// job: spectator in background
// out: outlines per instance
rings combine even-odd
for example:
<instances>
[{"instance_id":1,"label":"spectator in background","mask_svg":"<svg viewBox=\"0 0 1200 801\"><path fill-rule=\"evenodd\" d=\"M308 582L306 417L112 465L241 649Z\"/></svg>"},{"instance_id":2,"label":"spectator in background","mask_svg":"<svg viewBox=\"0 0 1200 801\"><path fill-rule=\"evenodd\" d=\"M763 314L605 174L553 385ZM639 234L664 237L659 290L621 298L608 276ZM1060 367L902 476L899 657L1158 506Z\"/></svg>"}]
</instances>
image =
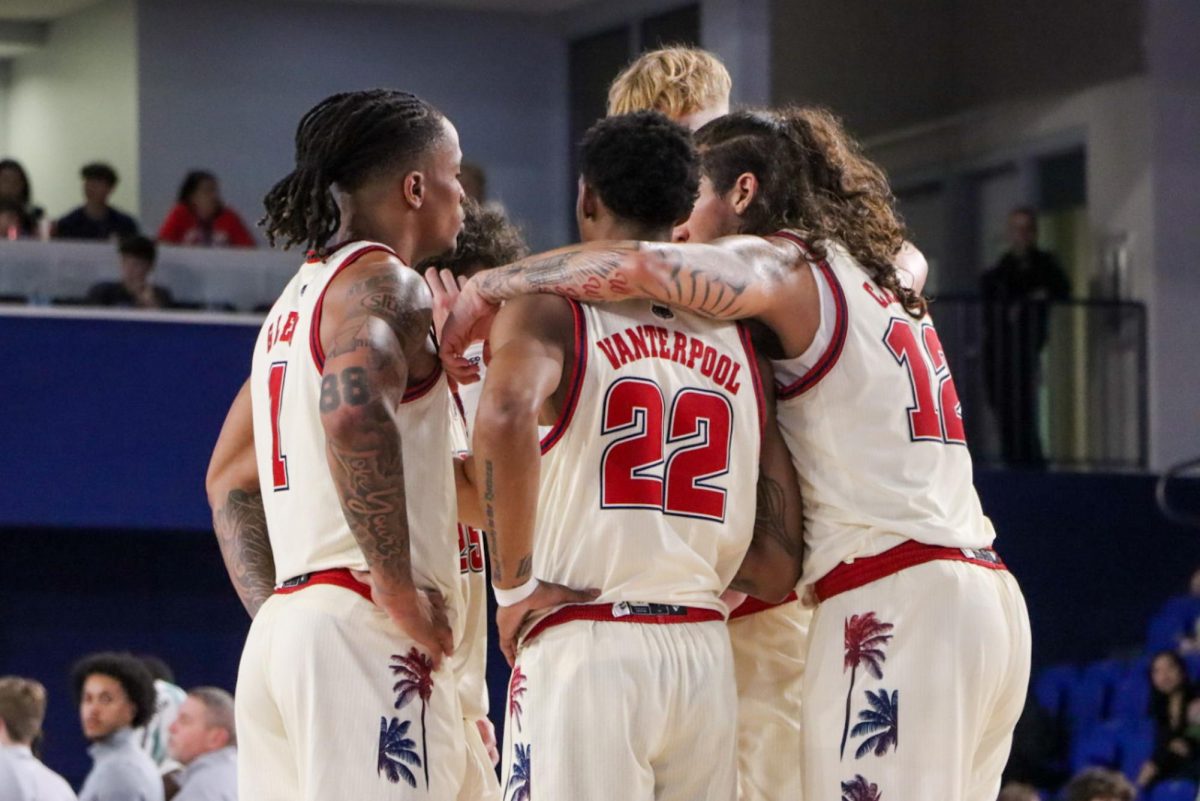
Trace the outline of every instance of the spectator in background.
<instances>
[{"instance_id":1,"label":"spectator in background","mask_svg":"<svg viewBox=\"0 0 1200 801\"><path fill-rule=\"evenodd\" d=\"M38 682L28 679L9 676L0 678L0 764L0 797L7 801L75 801L76 796L66 781L39 761L31 751L31 745L40 732L44 720L47 700L45 688Z\"/></svg>"},{"instance_id":2,"label":"spectator in background","mask_svg":"<svg viewBox=\"0 0 1200 801\"><path fill-rule=\"evenodd\" d=\"M100 306L146 308L152 309L169 307L173 302L170 292L163 287L150 283L149 277L154 268L157 250L155 243L143 236L133 236L122 241L118 247L122 276L121 282L102 282L92 286L87 295L87 304Z\"/></svg>"},{"instance_id":3,"label":"spectator in background","mask_svg":"<svg viewBox=\"0 0 1200 801\"><path fill-rule=\"evenodd\" d=\"M255 247L255 241L240 217L222 202L216 177L207 171L195 170L187 174L180 188L177 201L160 228L158 238L160 242L189 246L228 247Z\"/></svg>"},{"instance_id":4,"label":"spectator in background","mask_svg":"<svg viewBox=\"0 0 1200 801\"><path fill-rule=\"evenodd\" d=\"M19 236L33 237L38 231L38 225L44 214L41 208L33 205L31 201L31 189L27 174L19 162L8 158L0 160L0 203L11 203L17 206L19 217Z\"/></svg>"},{"instance_id":5,"label":"spectator in background","mask_svg":"<svg viewBox=\"0 0 1200 801\"><path fill-rule=\"evenodd\" d=\"M187 695L175 682L173 671L160 657L141 653L138 657L154 679L155 697L155 711L149 722L138 732L139 744L155 763L164 782L164 789L168 798L172 797L178 789L178 778L183 766L170 756L168 749L169 729L174 722L181 706Z\"/></svg>"},{"instance_id":6,"label":"spectator in background","mask_svg":"<svg viewBox=\"0 0 1200 801\"><path fill-rule=\"evenodd\" d=\"M95 762L79 794L80 801L164 801L163 785L154 762L136 744L133 728L146 725L154 712L155 696L152 677L140 660L128 653L103 652L90 655L77 662L72 671L72 682L84 735L92 744L89 752Z\"/></svg>"},{"instance_id":7,"label":"spectator in background","mask_svg":"<svg viewBox=\"0 0 1200 801\"><path fill-rule=\"evenodd\" d=\"M1190 685L1184 661L1176 652L1164 651L1155 655L1150 666L1151 698L1149 711L1155 725L1155 747L1152 756L1140 769L1137 781L1138 788L1144 788L1165 779L1176 778L1195 778L1199 742L1188 735L1188 707L1197 696L1195 689Z\"/></svg>"},{"instance_id":8,"label":"spectator in background","mask_svg":"<svg viewBox=\"0 0 1200 801\"><path fill-rule=\"evenodd\" d=\"M237 762L234 699L224 690L212 687L199 687L189 691L170 729L169 749L172 757L185 767L180 780L180 789L174 801L237 801Z\"/></svg>"},{"instance_id":9,"label":"spectator in background","mask_svg":"<svg viewBox=\"0 0 1200 801\"><path fill-rule=\"evenodd\" d=\"M1038 231L1036 213L1031 208L1021 207L1011 211L1008 221L1010 248L993 268L983 274L981 289L985 317L984 342L985 380L990 402L998 418L1003 461L1013 465L1041 466L1045 462L1040 440L1037 393L1041 354L1048 337L1049 310L1046 303L1068 300L1071 291L1069 279L1056 258L1050 253L1037 248Z\"/></svg>"},{"instance_id":10,"label":"spectator in background","mask_svg":"<svg viewBox=\"0 0 1200 801\"><path fill-rule=\"evenodd\" d=\"M999 794L997 801L1041 801L1039 794L1033 786L1021 783L1011 782L1004 785Z\"/></svg>"},{"instance_id":11,"label":"spectator in background","mask_svg":"<svg viewBox=\"0 0 1200 801\"><path fill-rule=\"evenodd\" d=\"M1127 779L1118 772L1102 768L1084 768L1065 787L1060 797L1064 801L1134 801L1136 791Z\"/></svg>"},{"instance_id":12,"label":"spectator in background","mask_svg":"<svg viewBox=\"0 0 1200 801\"><path fill-rule=\"evenodd\" d=\"M118 174L109 164L96 162L85 165L81 171L85 204L75 209L59 219L55 227L55 237L63 239L83 239L106 240L114 238L120 239L138 234L138 225L132 217L110 206L108 201L118 182Z\"/></svg>"},{"instance_id":13,"label":"spectator in background","mask_svg":"<svg viewBox=\"0 0 1200 801\"><path fill-rule=\"evenodd\" d=\"M19 204L13 201L0 200L0 239L14 240L26 237L21 208Z\"/></svg>"}]
</instances>

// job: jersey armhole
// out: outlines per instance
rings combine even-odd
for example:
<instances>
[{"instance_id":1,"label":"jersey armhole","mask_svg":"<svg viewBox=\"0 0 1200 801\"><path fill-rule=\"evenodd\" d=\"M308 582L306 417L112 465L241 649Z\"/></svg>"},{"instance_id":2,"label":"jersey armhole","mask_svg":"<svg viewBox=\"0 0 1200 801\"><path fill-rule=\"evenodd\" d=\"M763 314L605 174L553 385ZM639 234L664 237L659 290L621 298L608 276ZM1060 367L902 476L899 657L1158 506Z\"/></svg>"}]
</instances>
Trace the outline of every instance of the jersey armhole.
<instances>
[{"instance_id":1,"label":"jersey armhole","mask_svg":"<svg viewBox=\"0 0 1200 801\"><path fill-rule=\"evenodd\" d=\"M833 326L829 342L816 360L800 377L788 384L778 386L778 396L780 400L789 400L807 392L819 383L835 366L843 350L848 331L848 309L845 294L835 273L826 260L814 263L810 262L811 267L819 280L823 280L832 298ZM825 294L818 285L822 320L826 319L830 309L826 308Z\"/></svg>"},{"instance_id":2,"label":"jersey armhole","mask_svg":"<svg viewBox=\"0 0 1200 801\"><path fill-rule=\"evenodd\" d=\"M574 341L575 355L570 376L567 396L565 404L553 426L540 442L541 453L544 455L561 439L570 423L577 406L587 365L587 328L583 310L580 303L572 299L567 299L572 311L574 327Z\"/></svg>"},{"instance_id":3,"label":"jersey armhole","mask_svg":"<svg viewBox=\"0 0 1200 801\"><path fill-rule=\"evenodd\" d=\"M764 391L755 349L749 327L741 322L737 322L738 333L745 352L752 381L758 413L758 425L760 436L760 445L765 434L766 418L766 409Z\"/></svg>"},{"instance_id":4,"label":"jersey armhole","mask_svg":"<svg viewBox=\"0 0 1200 801\"><path fill-rule=\"evenodd\" d=\"M329 287L342 271L368 253L380 251L396 256L392 249L380 244L368 244L354 251L338 266L323 287L314 307L312 322L310 328L310 351L319 375L324 372L325 354L320 337L320 333L324 299Z\"/></svg>"}]
</instances>

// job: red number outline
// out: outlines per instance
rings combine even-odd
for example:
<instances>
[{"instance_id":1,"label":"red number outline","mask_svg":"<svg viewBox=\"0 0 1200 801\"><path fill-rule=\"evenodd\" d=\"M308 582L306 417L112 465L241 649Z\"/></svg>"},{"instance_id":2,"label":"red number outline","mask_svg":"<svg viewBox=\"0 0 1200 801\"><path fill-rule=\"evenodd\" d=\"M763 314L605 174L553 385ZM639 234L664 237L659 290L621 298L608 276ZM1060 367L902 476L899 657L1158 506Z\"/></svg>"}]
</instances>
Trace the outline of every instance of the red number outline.
<instances>
[{"instance_id":1,"label":"red number outline","mask_svg":"<svg viewBox=\"0 0 1200 801\"><path fill-rule=\"evenodd\" d=\"M282 452L281 435L281 415L282 393L286 377L287 361L279 361L271 364L269 369L268 386L270 405L270 418L272 442L272 475L274 492L285 491L290 488L287 464L287 456Z\"/></svg>"},{"instance_id":2,"label":"red number outline","mask_svg":"<svg viewBox=\"0 0 1200 801\"><path fill-rule=\"evenodd\" d=\"M701 436L702 442L676 449L668 458L664 470L664 489L663 512L669 515L705 519L725 522L727 490L706 482L729 473L732 437L733 406L724 394L705 390L689 388L679 391L672 402L667 433L667 445ZM721 403L726 415L723 420L697 413L693 417L681 419L681 407L696 398L714 398ZM725 425L725 447L721 467L713 472L688 474L686 470L700 458L704 459L720 452L720 432L712 432L713 426ZM695 505L715 501L719 511L707 512L697 509ZM690 432L677 433L677 429L688 422L695 424ZM683 484L677 481L679 469L672 471L677 465L684 471ZM681 491L690 498L679 499Z\"/></svg>"},{"instance_id":3,"label":"red number outline","mask_svg":"<svg viewBox=\"0 0 1200 801\"><path fill-rule=\"evenodd\" d=\"M663 464L663 438L662 431L665 402L661 389L654 382L639 378L625 377L613 383L606 393L602 408L602 436L626 431L630 432L610 443L605 449L601 461L601 508L629 508L662 509L662 478L644 475L646 471ZM637 449L644 442L652 449L657 448L657 458L653 461L640 460L640 453L631 460L628 474L618 469L619 480L627 482L648 498L625 502L610 501L610 496L622 490L613 488L614 482L609 480L610 458L620 459L623 452ZM628 410L629 418L613 419L613 415L620 413L619 407L614 411L613 398L622 398L631 391L635 392ZM637 394L648 388L652 389L654 394L644 394L642 398L657 398L657 411L645 405L636 405ZM652 425L657 425L657 433L650 430Z\"/></svg>"},{"instance_id":4,"label":"red number outline","mask_svg":"<svg viewBox=\"0 0 1200 801\"><path fill-rule=\"evenodd\" d=\"M911 441L932 441L947 444L966 445L965 431L957 391L937 333L931 323L921 323L916 333L910 320L893 317L882 339L883 343L897 363L906 370L914 402L907 409Z\"/></svg>"}]
</instances>

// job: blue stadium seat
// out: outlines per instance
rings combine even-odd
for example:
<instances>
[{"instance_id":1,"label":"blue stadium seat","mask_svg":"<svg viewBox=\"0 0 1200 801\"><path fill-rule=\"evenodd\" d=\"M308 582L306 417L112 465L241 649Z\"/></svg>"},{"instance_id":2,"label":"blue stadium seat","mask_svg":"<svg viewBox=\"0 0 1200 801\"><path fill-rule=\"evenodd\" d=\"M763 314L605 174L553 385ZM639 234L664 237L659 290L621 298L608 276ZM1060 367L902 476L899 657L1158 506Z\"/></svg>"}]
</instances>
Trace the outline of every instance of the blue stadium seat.
<instances>
[{"instance_id":1,"label":"blue stadium seat","mask_svg":"<svg viewBox=\"0 0 1200 801\"><path fill-rule=\"evenodd\" d=\"M1151 618L1147 625L1146 650L1150 653L1175 649L1182 637L1193 633L1195 620L1200 616L1200 599L1189 595L1170 598Z\"/></svg>"},{"instance_id":2,"label":"blue stadium seat","mask_svg":"<svg viewBox=\"0 0 1200 801\"><path fill-rule=\"evenodd\" d=\"M1072 738L1069 761L1070 773L1074 774L1085 767L1097 767L1116 768L1120 763L1120 750L1122 730L1120 724L1111 722L1101 724L1081 731Z\"/></svg>"},{"instance_id":3,"label":"blue stadium seat","mask_svg":"<svg viewBox=\"0 0 1200 801\"><path fill-rule=\"evenodd\" d=\"M1068 687L1066 703L1066 718L1070 732L1080 732L1092 728L1104 718L1106 694L1105 684L1101 678L1085 671Z\"/></svg>"},{"instance_id":4,"label":"blue stadium seat","mask_svg":"<svg viewBox=\"0 0 1200 801\"><path fill-rule=\"evenodd\" d=\"M1196 801L1198 790L1197 783L1189 780L1168 780L1153 786L1148 795L1148 801Z\"/></svg>"},{"instance_id":5,"label":"blue stadium seat","mask_svg":"<svg viewBox=\"0 0 1200 801\"><path fill-rule=\"evenodd\" d=\"M1121 732L1119 738L1120 770L1130 781L1135 781L1142 765L1152 755L1154 747L1154 724L1148 717L1120 722Z\"/></svg>"},{"instance_id":6,"label":"blue stadium seat","mask_svg":"<svg viewBox=\"0 0 1200 801\"><path fill-rule=\"evenodd\" d=\"M1188 676L1193 683L1200 679L1200 653L1190 653L1181 655L1187 667Z\"/></svg>"},{"instance_id":7,"label":"blue stadium seat","mask_svg":"<svg viewBox=\"0 0 1200 801\"><path fill-rule=\"evenodd\" d=\"M1150 693L1150 682L1147 670L1139 665L1131 668L1115 687L1109 710L1109 717L1115 719L1138 719L1144 717L1148 712Z\"/></svg>"},{"instance_id":8,"label":"blue stadium seat","mask_svg":"<svg viewBox=\"0 0 1200 801\"><path fill-rule=\"evenodd\" d=\"M1033 690L1037 702L1043 709L1057 720L1065 711L1067 697L1069 688L1076 682L1078 672L1074 665L1059 665L1043 669L1035 679Z\"/></svg>"},{"instance_id":9,"label":"blue stadium seat","mask_svg":"<svg viewBox=\"0 0 1200 801\"><path fill-rule=\"evenodd\" d=\"M1099 720L1106 720L1112 717L1112 708L1118 687L1128 672L1128 665L1123 660L1115 659L1108 659L1095 662L1084 667L1082 674L1084 683L1092 685L1092 691L1093 697L1099 695Z\"/></svg>"}]
</instances>

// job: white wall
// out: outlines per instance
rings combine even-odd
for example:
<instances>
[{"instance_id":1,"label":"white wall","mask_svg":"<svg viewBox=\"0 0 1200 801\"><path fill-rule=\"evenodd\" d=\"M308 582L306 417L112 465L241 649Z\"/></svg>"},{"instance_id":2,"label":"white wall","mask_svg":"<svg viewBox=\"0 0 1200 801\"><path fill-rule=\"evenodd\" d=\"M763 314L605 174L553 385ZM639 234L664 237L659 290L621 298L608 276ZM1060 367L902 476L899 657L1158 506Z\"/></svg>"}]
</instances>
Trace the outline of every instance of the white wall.
<instances>
[{"instance_id":1,"label":"white wall","mask_svg":"<svg viewBox=\"0 0 1200 801\"><path fill-rule=\"evenodd\" d=\"M22 162L30 176L34 201L56 218L82 202L79 168L88 161L101 160L111 163L121 177L112 203L137 215L139 208L139 179L138 175L136 23L133 0L107 0L52 22L45 46L13 60L8 98L8 151Z\"/></svg>"},{"instance_id":2,"label":"white wall","mask_svg":"<svg viewBox=\"0 0 1200 801\"><path fill-rule=\"evenodd\" d=\"M139 0L139 32L141 183L147 226L157 226L173 201L184 172L193 167L209 168L219 176L226 201L252 223L262 215L262 195L291 168L294 129L303 113L327 95L350 89L386 86L414 91L441 109L458 127L465 156L487 168L490 195L502 200L536 247L556 246L565 240L570 199L566 195L566 45L549 24L529 16L405 7L228 0Z\"/></svg>"}]
</instances>

